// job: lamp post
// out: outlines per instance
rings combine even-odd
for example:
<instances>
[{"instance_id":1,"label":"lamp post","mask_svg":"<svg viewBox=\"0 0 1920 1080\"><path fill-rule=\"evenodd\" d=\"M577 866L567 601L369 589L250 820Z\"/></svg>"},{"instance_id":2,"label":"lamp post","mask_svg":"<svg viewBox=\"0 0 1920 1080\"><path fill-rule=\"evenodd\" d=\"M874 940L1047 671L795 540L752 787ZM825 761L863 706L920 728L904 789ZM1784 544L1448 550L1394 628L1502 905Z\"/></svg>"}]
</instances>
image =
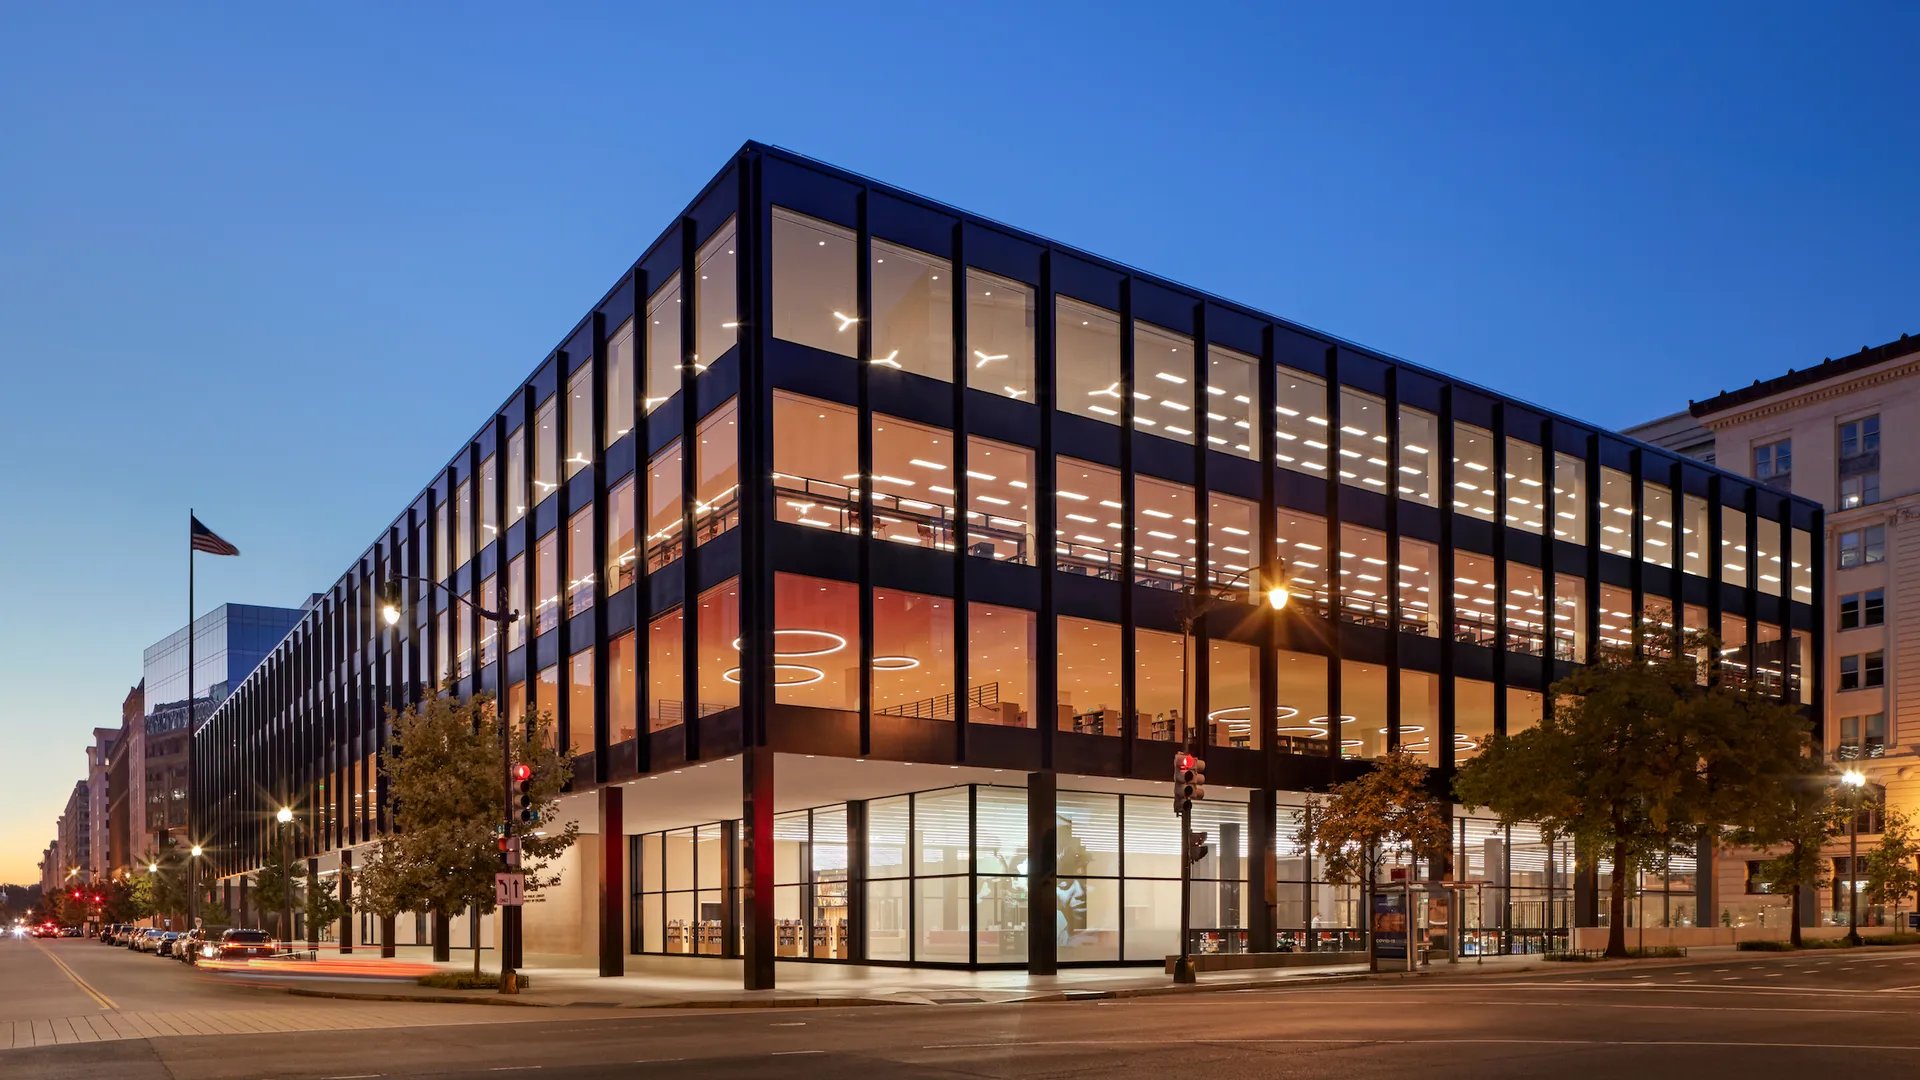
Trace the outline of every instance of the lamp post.
<instances>
[{"instance_id":1,"label":"lamp post","mask_svg":"<svg viewBox=\"0 0 1920 1080\"><path fill-rule=\"evenodd\" d=\"M187 910L188 926L190 930L199 928L199 921L197 913L197 864L203 853L203 847L197 843L190 846L187 879Z\"/></svg>"},{"instance_id":2,"label":"lamp post","mask_svg":"<svg viewBox=\"0 0 1920 1080\"><path fill-rule=\"evenodd\" d=\"M1841 775L1840 782L1849 789L1849 858L1847 882L1849 905L1849 929L1845 939L1850 946L1858 946L1863 942L1858 929L1858 819L1861 798L1866 782L1865 776L1859 769L1848 769Z\"/></svg>"},{"instance_id":3,"label":"lamp post","mask_svg":"<svg viewBox=\"0 0 1920 1080\"><path fill-rule=\"evenodd\" d=\"M1181 610L1182 712L1187 729L1181 741L1184 748L1181 758L1194 762L1196 746L1192 706L1188 699L1190 680L1189 642L1194 624L1220 600L1220 593L1242 585L1249 586L1249 601L1258 604L1263 597L1267 608L1276 618L1291 598L1283 563L1277 583L1267 588L1262 598L1250 578L1254 571L1251 567L1214 583L1204 582L1205 570L1194 584L1201 592L1188 594ZM1191 872L1195 856L1193 834L1191 830L1191 800L1181 797L1179 789L1181 778L1175 780L1177 809L1180 822L1180 914L1179 949L1173 969L1173 981L1180 984L1191 984L1197 982L1191 959ZM1258 723L1258 716L1249 708L1250 723Z\"/></svg>"},{"instance_id":4,"label":"lamp post","mask_svg":"<svg viewBox=\"0 0 1920 1080\"><path fill-rule=\"evenodd\" d=\"M508 627L520 618L519 612L510 607L509 589L503 575L497 583L496 609L490 610L430 579L400 574L389 579L379 587L381 616L388 627L395 627L401 622L404 598L401 582L424 583L472 609L478 616L499 626L501 639L497 650L499 667L497 715L499 719L502 765L502 840L505 845L502 859L503 869L514 870L518 867L512 860L514 827L513 763L510 727L506 714L507 644L505 638ZM517 906L502 906L501 911L501 954L500 993L508 994L518 993L518 981L514 970L517 965L521 931L521 909Z\"/></svg>"},{"instance_id":5,"label":"lamp post","mask_svg":"<svg viewBox=\"0 0 1920 1080\"><path fill-rule=\"evenodd\" d=\"M295 818L292 808L282 805L276 813L275 818L280 828L279 837L279 866L282 897L282 916L280 929L283 939L291 942L291 892L289 863L288 859L289 827Z\"/></svg>"}]
</instances>

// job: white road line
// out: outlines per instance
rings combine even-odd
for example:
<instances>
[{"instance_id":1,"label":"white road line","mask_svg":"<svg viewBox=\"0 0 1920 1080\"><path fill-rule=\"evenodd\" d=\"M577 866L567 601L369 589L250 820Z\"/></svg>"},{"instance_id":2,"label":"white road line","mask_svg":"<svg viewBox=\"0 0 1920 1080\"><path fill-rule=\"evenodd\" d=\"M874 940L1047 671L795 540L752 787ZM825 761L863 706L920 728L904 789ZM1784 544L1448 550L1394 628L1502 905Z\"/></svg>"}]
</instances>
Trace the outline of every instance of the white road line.
<instances>
[{"instance_id":1,"label":"white road line","mask_svg":"<svg viewBox=\"0 0 1920 1080\"><path fill-rule=\"evenodd\" d=\"M796 1051L773 1052L769 1056L791 1056L818 1055L826 1053L822 1050L794 1050Z\"/></svg>"},{"instance_id":2,"label":"white road line","mask_svg":"<svg viewBox=\"0 0 1920 1080\"><path fill-rule=\"evenodd\" d=\"M1920 1054L1920 1044L1883 1044L1677 1040L1636 1040L1467 1037L1463 1038L1335 1038L1304 1035L1284 1038L1241 1039L1213 1037L1201 1041L1218 1045L1491 1045L1705 1047L1751 1049L1803 1049L1896 1051ZM1166 1039L1048 1040L1022 1040L1016 1043L990 1042L930 1045L923 1049L954 1049L1060 1047L1096 1047L1133 1045L1166 1046Z\"/></svg>"}]
</instances>

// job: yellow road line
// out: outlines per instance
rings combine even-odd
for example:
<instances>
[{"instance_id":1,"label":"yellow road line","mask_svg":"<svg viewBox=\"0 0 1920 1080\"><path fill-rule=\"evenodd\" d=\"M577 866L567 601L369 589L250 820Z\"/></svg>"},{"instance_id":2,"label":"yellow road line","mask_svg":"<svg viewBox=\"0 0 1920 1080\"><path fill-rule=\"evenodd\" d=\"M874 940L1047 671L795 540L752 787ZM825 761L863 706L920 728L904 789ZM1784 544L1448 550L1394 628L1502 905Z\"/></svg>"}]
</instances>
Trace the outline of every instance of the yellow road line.
<instances>
[{"instance_id":1,"label":"yellow road line","mask_svg":"<svg viewBox=\"0 0 1920 1080\"><path fill-rule=\"evenodd\" d=\"M92 986L68 965L44 945L36 941L32 943L103 1009L112 1010L117 1008L116 1003Z\"/></svg>"}]
</instances>

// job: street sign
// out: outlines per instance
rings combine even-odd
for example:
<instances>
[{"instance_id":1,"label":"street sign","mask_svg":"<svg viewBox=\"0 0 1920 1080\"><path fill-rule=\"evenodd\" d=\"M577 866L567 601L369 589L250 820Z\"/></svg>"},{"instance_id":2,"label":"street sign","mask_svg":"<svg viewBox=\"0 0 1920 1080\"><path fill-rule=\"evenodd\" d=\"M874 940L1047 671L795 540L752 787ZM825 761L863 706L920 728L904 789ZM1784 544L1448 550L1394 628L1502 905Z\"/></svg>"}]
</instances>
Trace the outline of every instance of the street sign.
<instances>
[{"instance_id":1,"label":"street sign","mask_svg":"<svg viewBox=\"0 0 1920 1080\"><path fill-rule=\"evenodd\" d=\"M502 906L524 906L524 875L518 872L500 872L495 875L496 904Z\"/></svg>"}]
</instances>

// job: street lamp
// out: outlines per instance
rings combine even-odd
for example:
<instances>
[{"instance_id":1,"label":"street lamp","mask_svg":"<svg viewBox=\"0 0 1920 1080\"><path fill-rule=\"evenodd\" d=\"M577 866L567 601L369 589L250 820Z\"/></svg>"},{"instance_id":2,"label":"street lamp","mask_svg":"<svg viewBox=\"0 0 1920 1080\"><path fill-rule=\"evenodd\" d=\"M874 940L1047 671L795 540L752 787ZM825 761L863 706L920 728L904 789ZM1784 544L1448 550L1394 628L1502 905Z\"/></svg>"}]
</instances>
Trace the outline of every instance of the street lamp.
<instances>
[{"instance_id":1,"label":"street lamp","mask_svg":"<svg viewBox=\"0 0 1920 1080\"><path fill-rule=\"evenodd\" d=\"M282 937L290 943L292 939L290 870L288 844L288 828L294 820L294 812L290 807L282 805L276 812L275 818L281 828L278 847L279 853L280 886L283 896L281 928Z\"/></svg>"},{"instance_id":2,"label":"street lamp","mask_svg":"<svg viewBox=\"0 0 1920 1080\"><path fill-rule=\"evenodd\" d=\"M1248 602L1257 604L1262 594L1254 577L1256 568L1249 568L1212 583L1204 581L1206 570L1195 583L1196 592L1187 594L1181 612L1182 712L1186 727L1182 740L1187 761L1194 761L1196 752L1194 710L1187 698L1190 679L1189 644L1194 623L1206 615L1227 591L1242 585L1248 589ZM1191 800L1177 799L1176 810L1180 820L1180 914L1179 951L1175 961L1173 977L1175 983L1191 984L1197 981L1191 958L1191 899L1194 835L1191 831ZM1267 609L1277 617L1286 607L1290 598L1285 562L1280 565L1277 582L1263 591ZM1249 709L1249 725L1262 723L1258 710ZM1212 731L1202 729L1209 744ZM1201 717L1202 724L1210 724L1210 717ZM1336 726L1334 741L1337 752L1338 739Z\"/></svg>"},{"instance_id":3,"label":"street lamp","mask_svg":"<svg viewBox=\"0 0 1920 1080\"><path fill-rule=\"evenodd\" d=\"M481 618L501 627L501 646L498 650L499 676L498 680L499 704L495 711L499 719L502 760L502 867L509 871L518 870L512 838L514 834L514 799L513 758L509 722L505 712L507 651L504 638L507 628L522 616L510 606L509 588L504 578L497 583L496 608L491 610L435 581L408 575L400 575L389 579L378 588L378 601L382 619L388 627L396 627L402 622L404 598L403 581L426 584L470 608ZM519 958L521 927L521 909L517 906L502 906L500 927L501 963L500 993L518 993L518 981L514 970Z\"/></svg>"},{"instance_id":4,"label":"street lamp","mask_svg":"<svg viewBox=\"0 0 1920 1080\"><path fill-rule=\"evenodd\" d=\"M1859 878L1857 845L1860 801L1866 782L1865 774L1857 769L1847 769L1839 779L1849 790L1849 869L1847 882L1849 905L1849 929L1845 939L1850 946L1857 946L1863 943L1858 930L1858 886Z\"/></svg>"},{"instance_id":5,"label":"street lamp","mask_svg":"<svg viewBox=\"0 0 1920 1080\"><path fill-rule=\"evenodd\" d=\"M190 846L187 879L187 916L189 929L199 929L199 922L197 911L197 863L204 853L201 844L196 843Z\"/></svg>"}]
</instances>

